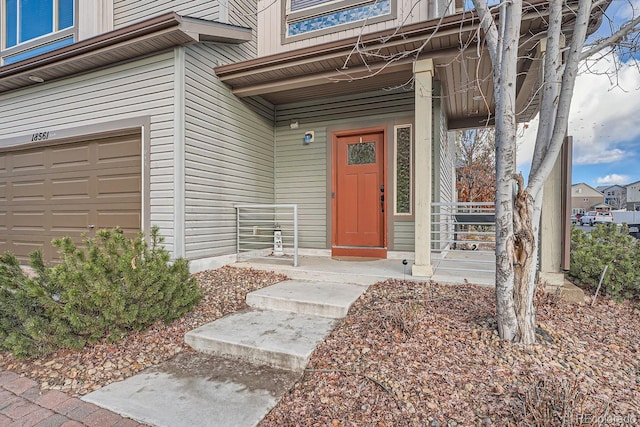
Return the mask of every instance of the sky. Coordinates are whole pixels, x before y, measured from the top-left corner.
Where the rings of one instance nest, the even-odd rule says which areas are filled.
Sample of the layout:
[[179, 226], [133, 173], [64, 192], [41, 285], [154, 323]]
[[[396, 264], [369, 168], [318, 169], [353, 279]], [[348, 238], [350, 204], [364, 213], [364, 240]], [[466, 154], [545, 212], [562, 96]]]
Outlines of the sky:
[[[583, 182], [593, 187], [618, 184], [623, 185], [640, 180], [640, 63], [637, 59], [628, 61], [613, 80], [609, 76], [592, 72], [583, 72], [577, 78], [569, 117], [568, 134], [573, 137], [573, 145], [572, 184]], [[537, 116], [522, 133], [518, 157], [518, 168], [526, 178], [528, 174], [537, 127]], [[600, 73], [611, 66], [612, 61], [600, 61], [592, 71]], [[621, 7], [617, 16], [628, 16], [629, 11]], [[640, 1], [633, 1], [637, 6]]]

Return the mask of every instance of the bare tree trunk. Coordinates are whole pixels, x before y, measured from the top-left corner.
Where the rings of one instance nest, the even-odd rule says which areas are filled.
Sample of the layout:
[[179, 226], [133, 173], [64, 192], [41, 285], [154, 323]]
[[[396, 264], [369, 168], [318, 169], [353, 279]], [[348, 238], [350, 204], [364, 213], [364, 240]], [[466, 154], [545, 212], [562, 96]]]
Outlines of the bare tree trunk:
[[516, 100], [517, 57], [522, 10], [522, 0], [515, 0], [501, 6], [505, 18], [501, 23], [501, 34], [497, 37], [502, 42], [497, 44], [492, 60], [501, 66], [494, 68], [494, 86], [497, 100], [496, 105], [496, 277], [496, 309], [498, 329], [501, 337], [510, 341], [519, 339], [515, 294], [514, 290], [518, 272], [514, 267], [519, 243], [514, 232], [514, 215], [521, 215], [514, 208], [514, 191], [513, 187], [516, 161], [516, 131], [517, 127], [515, 106]]
[[521, 174], [514, 177], [519, 185], [515, 199], [514, 229], [514, 301], [518, 332], [517, 340], [524, 344], [533, 344], [535, 340], [536, 319], [534, 303], [537, 250], [537, 232], [540, 219], [540, 209], [536, 210], [534, 198], [524, 189], [524, 182]]

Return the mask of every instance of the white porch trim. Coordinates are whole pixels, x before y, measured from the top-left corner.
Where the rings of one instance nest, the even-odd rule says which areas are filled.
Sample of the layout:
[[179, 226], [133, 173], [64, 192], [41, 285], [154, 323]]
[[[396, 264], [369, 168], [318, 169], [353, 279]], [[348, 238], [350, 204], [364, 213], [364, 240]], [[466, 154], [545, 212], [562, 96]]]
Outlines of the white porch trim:
[[412, 269], [412, 275], [429, 277], [433, 275], [433, 269], [431, 263], [431, 221], [432, 183], [432, 137], [433, 133], [432, 106], [432, 82], [434, 74], [434, 66], [432, 58], [415, 61], [414, 68], [415, 116], [415, 180], [415, 259]]

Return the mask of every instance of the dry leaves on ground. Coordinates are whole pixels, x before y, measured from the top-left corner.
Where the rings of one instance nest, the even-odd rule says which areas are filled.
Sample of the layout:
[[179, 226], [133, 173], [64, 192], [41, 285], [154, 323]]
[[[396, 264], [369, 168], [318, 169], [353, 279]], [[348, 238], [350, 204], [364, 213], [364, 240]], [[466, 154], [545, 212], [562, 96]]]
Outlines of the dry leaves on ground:
[[595, 415], [605, 415], [620, 425], [640, 423], [640, 313], [629, 303], [600, 302], [594, 307], [566, 303], [545, 297], [538, 308], [539, 344], [525, 347], [500, 340], [496, 332], [494, 290], [470, 285], [449, 286], [389, 280], [372, 286], [351, 309], [348, 315], [316, 350], [303, 377], [263, 421], [262, 427], [290, 425], [389, 426], [560, 425], [562, 415], [574, 418], [563, 425], [577, 425], [581, 422], [596, 421]]
[[203, 299], [194, 310], [169, 325], [158, 322], [146, 331], [133, 333], [117, 344], [103, 343], [85, 347], [82, 351], [60, 350], [44, 358], [28, 360], [17, 360], [8, 353], [0, 353], [0, 368], [8, 369], [25, 375], [39, 382], [43, 388], [60, 390], [73, 395], [84, 395], [113, 382], [122, 380], [148, 367], [156, 365], [169, 359], [181, 351], [190, 349], [184, 342], [183, 338], [185, 333], [202, 325], [246, 307], [245, 297], [248, 292], [276, 283], [285, 279], [283, 275], [246, 268], [223, 267], [219, 269], [202, 272], [194, 275], [203, 291]]
[[[261, 426], [392, 426], [561, 425], [579, 425], [603, 425], [640, 425], [640, 311], [629, 303], [619, 303], [603, 298], [594, 306], [563, 303], [552, 297], [541, 298], [538, 308], [539, 344], [527, 347], [501, 341], [496, 333], [494, 290], [465, 284], [454, 286], [389, 280], [372, 286], [354, 305], [348, 315], [316, 350], [303, 377], [267, 416]], [[23, 373], [49, 388], [59, 389], [74, 395], [82, 395], [166, 360], [188, 348], [183, 341], [184, 332], [245, 307], [245, 293], [285, 279], [272, 273], [227, 267], [197, 274], [205, 298], [193, 312], [170, 325], [157, 324], [147, 331], [131, 335], [117, 345], [101, 343], [78, 352], [60, 351], [44, 359], [17, 361], [6, 353], [0, 353], [0, 367]]]

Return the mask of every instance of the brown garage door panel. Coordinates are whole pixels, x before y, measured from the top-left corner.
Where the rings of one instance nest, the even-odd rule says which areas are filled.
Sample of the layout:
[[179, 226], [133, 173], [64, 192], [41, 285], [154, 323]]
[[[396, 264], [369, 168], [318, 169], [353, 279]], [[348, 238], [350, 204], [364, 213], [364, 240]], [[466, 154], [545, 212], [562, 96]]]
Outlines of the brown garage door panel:
[[29, 150], [30, 151], [19, 152], [9, 156], [9, 171], [15, 173], [32, 173], [43, 172], [46, 168], [47, 163], [46, 160], [46, 152], [42, 150], [35, 151]]
[[51, 178], [51, 199], [61, 201], [65, 199], [90, 199], [90, 192], [91, 184], [88, 176], [83, 176], [81, 177], [74, 177], [55, 179], [57, 178]]
[[136, 232], [140, 229], [139, 225], [141, 221], [140, 209], [132, 209], [128, 211], [125, 208], [118, 211], [98, 211], [98, 215], [97, 226], [100, 228], [108, 228], [119, 227], [128, 232]]
[[141, 140], [139, 135], [128, 135], [52, 146], [0, 152], [0, 248], [2, 252], [9, 250], [16, 254], [22, 261], [27, 261], [29, 252], [41, 248], [47, 261], [54, 260], [57, 251], [49, 244], [52, 239], [69, 235], [78, 241], [83, 233], [93, 234], [97, 229], [119, 226], [129, 234], [136, 234], [141, 228], [141, 193], [142, 189], [141, 166]]
[[125, 195], [138, 197], [140, 193], [141, 184], [141, 177], [139, 173], [136, 174], [129, 173], [125, 174], [111, 175], [107, 176], [103, 175], [98, 176], [98, 181], [97, 186], [99, 198], [104, 198], [116, 196], [120, 197]]
[[58, 147], [52, 147], [50, 151], [51, 169], [72, 168], [77, 168], [83, 166], [89, 166], [91, 163], [91, 155], [90, 151], [91, 145], [76, 145], [69, 147], [64, 146]]
[[119, 163], [127, 159], [129, 160], [136, 161], [140, 156], [140, 140], [138, 136], [132, 136], [128, 138], [125, 137], [115, 138], [100, 141], [97, 145], [97, 160], [99, 164], [109, 163], [115, 161]]
[[42, 210], [16, 211], [11, 212], [11, 216], [8, 220], [12, 230], [19, 231], [29, 231], [42, 232], [46, 230], [45, 225], [46, 211]]
[[62, 211], [58, 211], [54, 209], [50, 216], [51, 220], [51, 224], [50, 228], [52, 232], [63, 232], [88, 231], [88, 226], [91, 222], [91, 214], [89, 210], [81, 211], [74, 211], [68, 212]]
[[37, 179], [28, 181], [24, 180], [11, 183], [11, 199], [15, 202], [19, 202], [33, 200], [33, 201], [40, 200], [45, 200], [46, 196], [46, 183], [44, 179]]

